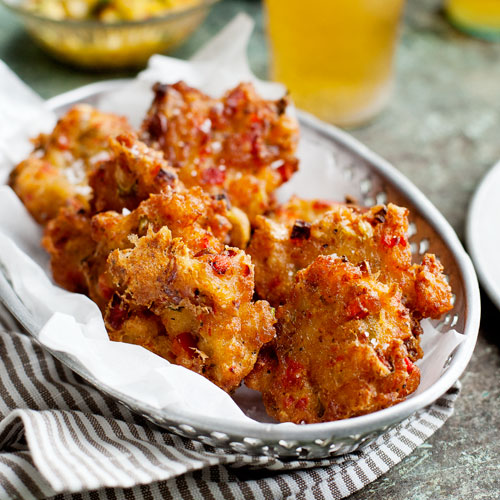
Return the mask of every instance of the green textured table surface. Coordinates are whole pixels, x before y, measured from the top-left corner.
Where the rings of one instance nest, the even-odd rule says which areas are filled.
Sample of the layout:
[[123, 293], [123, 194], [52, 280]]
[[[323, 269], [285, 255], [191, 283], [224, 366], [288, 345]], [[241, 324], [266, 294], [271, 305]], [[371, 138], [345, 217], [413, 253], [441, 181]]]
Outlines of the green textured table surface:
[[[475, 187], [488, 168], [500, 158], [500, 45], [473, 40], [453, 30], [441, 14], [439, 0], [409, 0], [403, 33], [399, 48], [397, 65], [398, 87], [389, 108], [370, 125], [351, 133], [390, 161], [422, 189], [443, 213], [462, 238], [467, 207]], [[500, 322], [500, 314], [484, 296], [482, 325], [477, 347], [470, 365], [462, 378], [463, 392], [456, 405], [455, 415], [432, 438], [398, 466], [351, 498], [355, 500], [409, 499], [413, 500], [450, 499], [497, 500], [500, 496], [500, 443], [497, 436], [500, 426], [500, 337], [497, 333]], [[16, 19], [0, 6], [0, 57], [25, 81], [45, 98], [81, 85], [104, 79], [127, 76], [132, 73], [86, 73], [57, 64], [33, 44]], [[186, 58], [238, 12], [245, 11], [257, 19], [257, 28], [251, 40], [250, 59], [254, 71], [260, 76], [266, 75], [267, 48], [262, 30], [262, 16], [259, 2], [225, 0], [215, 7], [199, 31], [173, 55]]]

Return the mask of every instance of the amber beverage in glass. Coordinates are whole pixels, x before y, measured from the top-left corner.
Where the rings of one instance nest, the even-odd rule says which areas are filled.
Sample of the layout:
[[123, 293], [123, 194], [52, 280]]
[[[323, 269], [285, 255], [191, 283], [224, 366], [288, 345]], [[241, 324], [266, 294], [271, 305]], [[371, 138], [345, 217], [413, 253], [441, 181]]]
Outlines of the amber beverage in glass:
[[500, 0], [448, 0], [446, 6], [447, 15], [453, 25], [465, 32], [474, 36], [491, 40], [500, 40]]
[[378, 113], [386, 104], [390, 97], [393, 84], [393, 62], [398, 33], [398, 26], [405, 0], [312, 0], [308, 2], [301, 0], [265, 0], [267, 23], [271, 53], [271, 78], [282, 82], [288, 87], [297, 106], [337, 125], [351, 127], [364, 123]]

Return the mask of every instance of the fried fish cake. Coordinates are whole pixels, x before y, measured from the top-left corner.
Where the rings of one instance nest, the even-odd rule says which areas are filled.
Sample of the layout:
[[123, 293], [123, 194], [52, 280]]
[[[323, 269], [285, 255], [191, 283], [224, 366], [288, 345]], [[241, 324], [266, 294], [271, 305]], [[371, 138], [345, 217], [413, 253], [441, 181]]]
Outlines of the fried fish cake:
[[88, 176], [96, 167], [98, 163], [108, 158], [108, 138], [124, 133], [132, 132], [132, 128], [124, 117], [100, 112], [90, 106], [82, 104], [76, 106], [66, 113], [58, 122], [51, 134], [39, 136], [35, 141], [35, 149], [29, 157], [16, 166], [11, 174], [9, 183], [35, 219], [42, 224], [56, 216], [60, 207], [69, 207], [88, 209], [91, 190], [88, 184]]
[[401, 401], [418, 388], [420, 373], [409, 351], [416, 352], [415, 343], [419, 341], [412, 334], [410, 312], [402, 303], [399, 286], [382, 283], [363, 266], [356, 266], [343, 259], [332, 256], [319, 256], [305, 269], [298, 272], [287, 302], [277, 310], [277, 335], [275, 340], [263, 348], [253, 372], [244, 380], [248, 386], [261, 392], [268, 413], [281, 422], [309, 423], [324, 422], [358, 416], [385, 408]]
[[404, 302], [417, 320], [423, 317], [436, 318], [452, 308], [452, 297], [451, 290], [443, 274], [443, 268], [434, 255], [426, 254], [420, 264], [412, 264], [412, 256], [408, 236], [408, 210], [393, 204], [386, 206], [380, 205], [365, 209], [350, 205], [336, 204], [322, 216], [312, 221], [297, 220], [292, 224], [278, 222], [262, 216], [257, 217], [256, 226], [248, 250], [256, 267], [256, 290], [260, 297], [267, 299], [274, 307], [285, 302], [293, 286], [296, 273], [310, 264], [320, 255], [331, 255], [344, 256], [355, 265], [363, 262], [375, 273], [379, 273], [379, 279], [385, 283], [394, 283], [401, 287]]
[[142, 138], [149, 144], [163, 151], [166, 159], [179, 169], [179, 177], [186, 186], [200, 185], [210, 193], [226, 192], [232, 204], [244, 211], [252, 221], [256, 215], [264, 213], [274, 203], [273, 192], [297, 170], [298, 162], [295, 153], [298, 141], [298, 123], [286, 111], [288, 104], [287, 97], [276, 101], [267, 101], [259, 97], [250, 83], [243, 83], [231, 90], [221, 99], [214, 99], [181, 82], [171, 85], [154, 85], [155, 98], [144, 122]]
[[173, 238], [170, 230], [164, 226], [156, 233], [151, 227], [145, 236], [134, 239], [134, 248], [113, 251], [108, 258], [108, 272], [117, 291], [110, 303], [105, 314], [106, 325], [111, 339], [140, 344], [170, 361], [200, 373], [229, 393], [237, 387], [254, 366], [260, 348], [275, 336], [273, 309], [264, 301], [253, 302], [254, 279], [253, 266], [248, 255], [239, 249], [227, 247], [219, 251], [209, 248], [195, 252], [180, 238]]

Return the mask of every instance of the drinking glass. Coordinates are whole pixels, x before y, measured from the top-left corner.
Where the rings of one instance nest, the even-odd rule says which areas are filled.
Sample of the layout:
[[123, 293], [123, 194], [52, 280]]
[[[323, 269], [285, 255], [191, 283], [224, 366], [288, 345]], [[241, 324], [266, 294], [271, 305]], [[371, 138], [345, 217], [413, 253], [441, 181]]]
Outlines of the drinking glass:
[[448, 0], [446, 7], [448, 17], [453, 25], [465, 32], [474, 36], [491, 40], [500, 40], [500, 0]]
[[271, 51], [270, 69], [272, 78], [282, 82], [288, 87], [297, 106], [310, 112], [327, 121], [342, 126], [352, 127], [364, 123], [378, 113], [390, 99], [394, 78], [393, 63], [398, 34], [398, 27], [404, 0], [312, 0], [308, 2], [301, 0], [265, 0], [268, 32]]

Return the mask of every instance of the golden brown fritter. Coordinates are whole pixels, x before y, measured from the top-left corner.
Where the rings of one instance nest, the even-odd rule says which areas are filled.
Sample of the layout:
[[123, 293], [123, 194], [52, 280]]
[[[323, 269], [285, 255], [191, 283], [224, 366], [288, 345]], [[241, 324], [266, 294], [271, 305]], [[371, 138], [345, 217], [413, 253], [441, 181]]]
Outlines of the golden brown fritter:
[[297, 220], [292, 226], [259, 216], [256, 221], [256, 227], [248, 250], [256, 267], [256, 290], [260, 297], [269, 300], [274, 307], [285, 302], [294, 283], [295, 274], [309, 265], [320, 255], [331, 255], [344, 256], [355, 265], [363, 262], [375, 273], [379, 273], [379, 280], [385, 283], [394, 283], [401, 287], [404, 302], [417, 320], [423, 317], [436, 318], [451, 309], [451, 290], [442, 273], [443, 267], [433, 255], [425, 255], [421, 264], [413, 264], [408, 235], [408, 210], [392, 204], [364, 209], [349, 205], [337, 204], [321, 217], [310, 222]]
[[129, 248], [133, 245], [130, 240], [131, 235], [144, 236], [150, 226], [157, 232], [162, 226], [168, 226], [175, 237], [182, 237], [185, 243], [195, 252], [210, 250], [220, 251], [229, 240], [229, 233], [232, 227], [227, 218], [227, 208], [224, 200], [216, 200], [205, 193], [198, 187], [177, 192], [168, 187], [162, 193], [152, 195], [133, 211], [127, 214], [110, 211], [97, 214], [91, 218], [83, 210], [79, 213], [69, 209], [63, 210], [47, 225], [42, 243], [51, 256], [51, 266], [54, 278], [58, 284], [70, 290], [88, 294], [102, 309], [111, 297], [114, 291], [105, 273], [105, 265], [107, 257], [112, 250]]
[[219, 251], [209, 248], [195, 252], [180, 238], [174, 238], [166, 226], [155, 232], [150, 228], [146, 236], [134, 239], [135, 248], [113, 251], [108, 258], [108, 272], [117, 291], [109, 305], [105, 315], [106, 324], [111, 339], [141, 344], [166, 359], [200, 373], [228, 392], [237, 388], [253, 367], [261, 346], [274, 337], [274, 313], [266, 301], [253, 302], [254, 274], [250, 258], [241, 250], [228, 247]]
[[110, 210], [121, 211], [125, 208], [129, 210], [133, 210], [152, 193], [158, 193], [167, 188], [181, 189], [182, 186], [174, 169], [165, 161], [162, 153], [148, 147], [133, 134], [123, 134], [109, 141], [109, 147], [110, 159], [100, 164], [92, 173], [89, 178], [89, 184], [93, 191], [91, 202], [92, 213]]
[[248, 386], [262, 392], [264, 403], [269, 414], [279, 420], [300, 423], [324, 422], [358, 416], [385, 408], [401, 401], [418, 388], [420, 373], [409, 351], [415, 351], [409, 310], [402, 304], [399, 286], [380, 283], [366, 266], [354, 266], [345, 259], [332, 256], [319, 256], [305, 269], [298, 273], [285, 305], [277, 310], [277, 338], [262, 350], [255, 368], [245, 381]]
[[124, 133], [133, 131], [125, 118], [112, 114], [103, 113], [87, 105], [82, 104], [76, 106], [66, 113], [58, 122], [51, 134], [39, 136], [35, 141], [35, 149], [29, 157], [16, 166], [10, 177], [10, 184], [37, 222], [44, 224], [56, 215], [60, 207], [88, 208], [91, 190], [88, 184], [88, 176], [96, 167], [99, 162], [109, 158], [108, 138]]
[[65, 207], [60, 209], [59, 214], [48, 222], [45, 228], [42, 244], [51, 257], [51, 268], [54, 281], [62, 287], [72, 292], [88, 294], [88, 281], [86, 276], [87, 260], [95, 253], [95, 242], [91, 236], [91, 224], [87, 213], [83, 209], [77, 212], [73, 209]]
[[288, 102], [287, 98], [276, 101], [267, 101], [259, 98], [251, 84], [243, 83], [227, 93], [222, 99], [214, 99], [181, 82], [171, 85], [154, 85], [155, 98], [143, 125], [143, 139], [149, 144], [163, 151], [166, 159], [179, 169], [179, 177], [186, 186], [199, 185], [212, 194], [226, 191], [232, 204], [243, 210], [252, 221], [256, 215], [264, 213], [274, 203], [273, 192], [296, 171], [298, 163], [295, 153], [298, 140], [298, 123], [286, 113]]
[[231, 226], [226, 217], [227, 212], [225, 202], [221, 200], [214, 200], [200, 189], [198, 186], [189, 190], [178, 192], [170, 190], [151, 196], [128, 215], [119, 214], [111, 211], [98, 214], [92, 218], [92, 237], [97, 244], [95, 253], [89, 264], [89, 294], [92, 299], [101, 304], [108, 301], [112, 296], [114, 289], [105, 271], [105, 262], [110, 252], [115, 249], [124, 249], [132, 247], [131, 235], [144, 236], [150, 227], [155, 231], [159, 231], [163, 226], [168, 227], [174, 236], [181, 239], [194, 252], [221, 251], [227, 242]]

